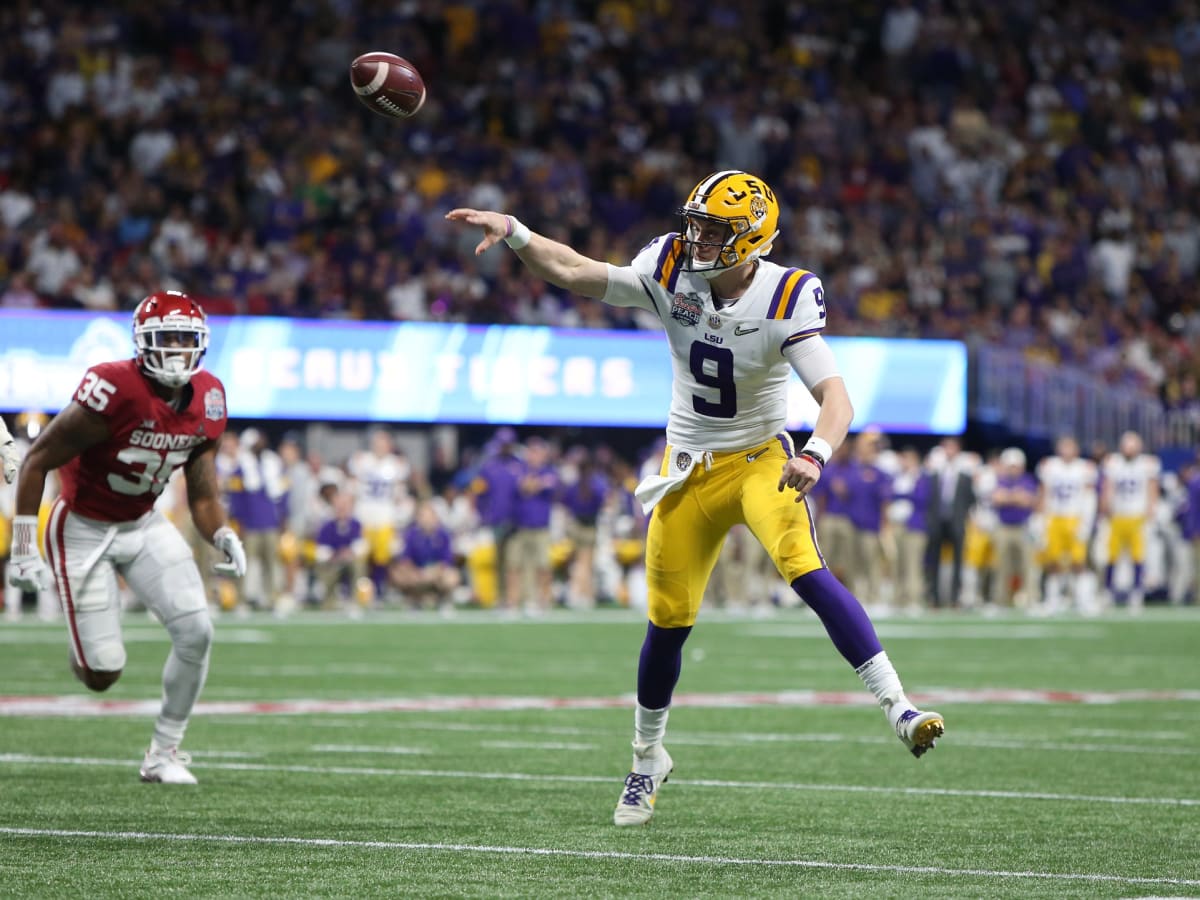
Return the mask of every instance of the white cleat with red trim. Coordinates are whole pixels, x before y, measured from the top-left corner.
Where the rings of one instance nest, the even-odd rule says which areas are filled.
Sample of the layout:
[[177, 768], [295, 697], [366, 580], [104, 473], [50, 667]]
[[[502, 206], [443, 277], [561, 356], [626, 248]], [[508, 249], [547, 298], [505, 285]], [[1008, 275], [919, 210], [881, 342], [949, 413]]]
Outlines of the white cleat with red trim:
[[192, 762], [189, 754], [181, 752], [175, 747], [158, 750], [153, 747], [147, 750], [140, 771], [142, 782], [170, 784], [198, 784], [197, 780], [186, 766]]

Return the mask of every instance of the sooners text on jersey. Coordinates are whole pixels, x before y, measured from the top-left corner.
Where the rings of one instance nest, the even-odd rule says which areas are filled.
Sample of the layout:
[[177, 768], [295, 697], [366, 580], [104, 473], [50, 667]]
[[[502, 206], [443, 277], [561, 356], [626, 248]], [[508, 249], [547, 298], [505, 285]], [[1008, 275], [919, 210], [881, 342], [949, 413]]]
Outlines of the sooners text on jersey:
[[132, 521], [150, 511], [175, 469], [187, 462], [197, 447], [218, 439], [225, 429], [227, 416], [223, 386], [215, 376], [201, 369], [190, 380], [191, 399], [185, 409], [177, 412], [154, 392], [153, 384], [141, 373], [134, 359], [95, 365], [86, 372], [72, 400], [107, 418], [111, 437], [83, 452], [60, 470], [63, 499], [69, 509], [82, 516], [109, 522]]

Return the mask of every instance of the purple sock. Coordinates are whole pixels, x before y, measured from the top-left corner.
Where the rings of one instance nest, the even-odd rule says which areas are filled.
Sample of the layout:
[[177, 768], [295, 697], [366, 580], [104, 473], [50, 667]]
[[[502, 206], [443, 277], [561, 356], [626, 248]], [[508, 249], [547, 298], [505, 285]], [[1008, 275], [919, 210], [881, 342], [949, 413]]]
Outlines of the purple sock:
[[1143, 563], [1135, 563], [1133, 567], [1133, 586], [1134, 590], [1140, 590], [1142, 585], [1143, 571]]
[[1105, 569], [1105, 587], [1111, 592], [1113, 588], [1113, 583], [1115, 566], [1112, 564], [1108, 564]]
[[856, 669], [883, 649], [871, 621], [859, 601], [827, 568], [821, 568], [795, 579], [791, 586], [806, 604], [817, 614], [839, 652]]
[[649, 622], [640, 655], [637, 685], [637, 698], [640, 705], [647, 709], [662, 709], [670, 705], [672, 694], [680, 674], [682, 663], [682, 647], [693, 627], [663, 628]]

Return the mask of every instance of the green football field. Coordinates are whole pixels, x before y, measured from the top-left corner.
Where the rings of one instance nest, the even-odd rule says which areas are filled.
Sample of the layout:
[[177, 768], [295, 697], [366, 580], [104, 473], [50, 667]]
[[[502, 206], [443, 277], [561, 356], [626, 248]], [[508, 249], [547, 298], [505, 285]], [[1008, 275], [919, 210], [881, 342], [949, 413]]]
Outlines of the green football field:
[[810, 613], [790, 609], [764, 620], [705, 613], [688, 644], [667, 741], [677, 766], [649, 826], [618, 830], [610, 820], [629, 762], [635, 665], [645, 623], [631, 612], [558, 613], [541, 620], [504, 621], [480, 612], [451, 619], [385, 612], [356, 621], [316, 612], [286, 620], [220, 618], [208, 685], [187, 736], [199, 787], [142, 785], [137, 771], [157, 707], [166, 632], [141, 614], [125, 620], [129, 662], [124, 678], [106, 695], [88, 695], [67, 674], [65, 626], [24, 621], [0, 626], [0, 896], [65, 897], [996, 897], [1200, 896], [1200, 611], [1149, 609], [1143, 616], [1060, 620], [946, 617], [881, 621], [878, 629], [911, 694], [946, 715], [947, 735], [919, 762], [905, 751]]

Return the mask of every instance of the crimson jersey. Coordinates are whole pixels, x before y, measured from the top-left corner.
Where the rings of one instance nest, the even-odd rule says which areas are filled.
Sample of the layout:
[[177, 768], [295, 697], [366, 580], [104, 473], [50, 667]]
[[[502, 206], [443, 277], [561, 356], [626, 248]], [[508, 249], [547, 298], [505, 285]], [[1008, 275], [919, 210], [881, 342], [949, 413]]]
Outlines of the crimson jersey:
[[107, 419], [111, 437], [85, 451], [60, 469], [62, 499], [70, 510], [85, 517], [112, 522], [133, 521], [151, 510], [175, 469], [187, 462], [195, 450], [218, 439], [225, 429], [227, 417], [224, 388], [217, 377], [201, 369], [190, 379], [191, 398], [186, 408], [179, 412], [155, 393], [153, 383], [139, 369], [135, 359], [98, 364], [87, 370], [72, 400]]

